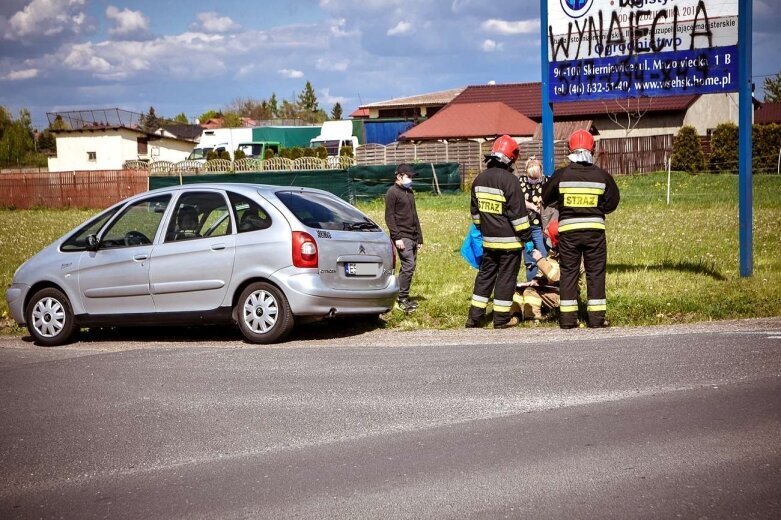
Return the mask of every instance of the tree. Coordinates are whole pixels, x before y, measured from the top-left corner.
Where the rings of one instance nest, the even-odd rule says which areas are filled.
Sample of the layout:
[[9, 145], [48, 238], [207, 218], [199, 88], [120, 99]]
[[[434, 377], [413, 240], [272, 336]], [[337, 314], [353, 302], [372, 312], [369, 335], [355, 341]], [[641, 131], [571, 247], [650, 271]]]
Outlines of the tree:
[[151, 133], [157, 130], [161, 125], [161, 121], [156, 115], [154, 107], [151, 105], [147, 114], [141, 116], [139, 121], [139, 125], [143, 131]]
[[60, 114], [57, 114], [54, 121], [50, 125], [51, 130], [68, 130], [69, 128], [68, 124], [65, 122]]
[[185, 124], [189, 124], [189, 120], [185, 113], [181, 112], [183, 113], [181, 113], [174, 117], [173, 122], [178, 123]]
[[298, 104], [302, 110], [310, 112], [316, 112], [319, 110], [318, 103], [314, 90], [311, 84], [311, 82], [307, 81], [302, 92], [298, 96]]
[[208, 110], [202, 114], [198, 117], [198, 121], [201, 123], [205, 123], [206, 121], [210, 119], [214, 119], [222, 117], [222, 115], [220, 112], [213, 110]]
[[242, 120], [240, 114], [235, 112], [227, 112], [223, 114], [223, 127], [230, 128], [238, 128], [243, 126]]
[[277, 117], [279, 108], [278, 107], [278, 101], [275, 93], [272, 93], [271, 97], [270, 97], [268, 102], [271, 118], [273, 118]]
[[56, 140], [52, 132], [48, 128], [39, 135], [37, 147], [38, 151], [52, 153], [56, 154]]
[[738, 126], [731, 122], [720, 124], [715, 128], [711, 137], [711, 154], [709, 160], [709, 167], [711, 171], [729, 171], [736, 172], [738, 169]]
[[342, 118], [343, 113], [341, 105], [339, 102], [336, 102], [333, 107], [330, 116], [331, 120], [341, 120]]
[[693, 126], [687, 125], [681, 128], [675, 137], [673, 143], [673, 151], [671, 159], [671, 168], [678, 171], [687, 171], [690, 173], [696, 173], [704, 170], [704, 156], [696, 130]]
[[764, 80], [765, 102], [781, 102], [781, 71], [773, 77], [766, 77]]
[[607, 116], [617, 126], [623, 129], [626, 137], [635, 129], [650, 107], [650, 98], [646, 97], [628, 97], [626, 98], [618, 98], [608, 102], [603, 102]]
[[22, 166], [30, 164], [38, 164], [38, 157], [36, 157], [35, 142], [31, 126], [30, 113], [25, 109], [21, 109], [17, 120], [10, 120], [10, 122], [4, 122], [3, 134], [0, 140], [0, 164], [11, 166]]

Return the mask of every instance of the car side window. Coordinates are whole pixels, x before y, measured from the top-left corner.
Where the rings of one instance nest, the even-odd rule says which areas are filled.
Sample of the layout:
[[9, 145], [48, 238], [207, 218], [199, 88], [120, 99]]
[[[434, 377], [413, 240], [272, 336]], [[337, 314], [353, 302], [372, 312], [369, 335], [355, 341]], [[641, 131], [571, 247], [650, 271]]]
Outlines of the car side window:
[[163, 216], [171, 198], [170, 194], [165, 194], [141, 200], [125, 207], [116, 220], [112, 222], [101, 238], [100, 249], [106, 249], [137, 246], [151, 244], [156, 234]]
[[177, 202], [168, 225], [165, 242], [173, 242], [208, 237], [215, 237], [230, 234], [232, 229], [229, 209], [226, 199], [221, 193], [213, 192], [189, 192], [181, 195]]
[[251, 199], [232, 192], [227, 192], [237, 221], [237, 229], [238, 233], [242, 233], [263, 230], [269, 228], [272, 222], [270, 217], [263, 209], [260, 205]]
[[119, 205], [99, 215], [95, 218], [91, 220], [63, 243], [60, 249], [64, 252], [74, 252], [85, 251], [87, 248], [87, 237], [93, 234], [97, 234], [109, 219], [119, 210]]

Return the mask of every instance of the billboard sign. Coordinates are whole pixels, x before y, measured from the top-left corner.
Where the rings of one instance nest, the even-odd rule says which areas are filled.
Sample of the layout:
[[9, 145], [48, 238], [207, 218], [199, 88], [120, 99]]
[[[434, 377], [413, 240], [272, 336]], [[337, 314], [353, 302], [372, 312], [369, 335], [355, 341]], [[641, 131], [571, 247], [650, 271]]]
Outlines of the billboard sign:
[[551, 102], [610, 99], [631, 97], [738, 92], [738, 0], [547, 0], [548, 14], [547, 42], [548, 50], [548, 94]]

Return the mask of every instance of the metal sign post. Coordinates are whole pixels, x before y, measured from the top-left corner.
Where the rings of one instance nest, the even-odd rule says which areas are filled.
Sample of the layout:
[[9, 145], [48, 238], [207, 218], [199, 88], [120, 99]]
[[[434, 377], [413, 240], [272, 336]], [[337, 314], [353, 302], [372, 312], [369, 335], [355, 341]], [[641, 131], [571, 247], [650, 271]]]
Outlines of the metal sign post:
[[752, 189], [752, 122], [753, 109], [752, 102], [752, 4], [751, 0], [740, 0], [739, 11], [739, 82], [740, 86], [739, 95], [739, 227], [740, 273], [742, 277], [751, 276], [753, 271], [753, 234], [752, 226], [753, 222], [752, 209], [753, 196]]

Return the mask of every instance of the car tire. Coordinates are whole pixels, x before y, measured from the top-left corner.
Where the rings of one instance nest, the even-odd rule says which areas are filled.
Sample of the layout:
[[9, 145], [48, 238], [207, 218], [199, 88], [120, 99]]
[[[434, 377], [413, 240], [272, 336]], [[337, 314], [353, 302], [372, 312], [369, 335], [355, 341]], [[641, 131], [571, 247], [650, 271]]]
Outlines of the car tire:
[[251, 343], [264, 344], [273, 343], [281, 340], [290, 333], [294, 324], [293, 316], [286, 298], [278, 288], [271, 284], [264, 282], [251, 283], [242, 293], [237, 304], [236, 315], [239, 327], [246, 340]]
[[78, 330], [76, 326], [74, 316], [71, 305], [66, 295], [60, 290], [53, 288], [45, 288], [35, 293], [29, 302], [25, 310], [25, 317], [28, 330], [37, 344], [44, 346], [58, 346], [68, 343]]

